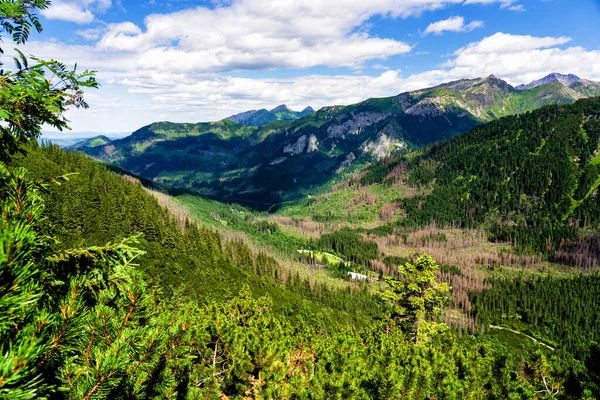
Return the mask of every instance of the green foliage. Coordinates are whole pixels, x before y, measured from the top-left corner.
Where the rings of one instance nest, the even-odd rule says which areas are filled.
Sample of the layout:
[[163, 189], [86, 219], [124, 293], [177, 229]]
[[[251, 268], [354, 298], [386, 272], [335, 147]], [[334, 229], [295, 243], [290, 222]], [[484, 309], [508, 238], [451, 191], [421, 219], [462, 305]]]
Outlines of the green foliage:
[[488, 324], [502, 324], [529, 334], [556, 346], [560, 352], [571, 354], [577, 359], [582, 360], [589, 356], [590, 346], [600, 341], [600, 316], [597, 311], [600, 307], [600, 277], [596, 274], [589, 276], [584, 275], [566, 278], [541, 277], [528, 279], [520, 278], [493, 281], [492, 289], [479, 292], [474, 292], [470, 295], [474, 313], [481, 322]]
[[389, 288], [379, 294], [389, 309], [391, 319], [414, 335], [414, 339], [419, 343], [427, 342], [432, 336], [448, 328], [444, 325], [430, 320], [439, 316], [448, 299], [448, 294], [451, 289], [446, 283], [436, 283], [435, 272], [439, 267], [428, 254], [422, 254], [414, 264], [408, 263], [398, 266], [399, 278], [383, 277]]
[[[431, 195], [421, 198], [406, 199], [405, 203], [408, 215], [403, 225], [423, 225], [435, 221], [440, 224], [457, 224], [467, 227], [487, 225], [494, 239], [515, 242], [522, 251], [552, 253], [579, 239], [579, 228], [596, 229], [600, 226], [598, 188], [600, 177], [594, 158], [600, 146], [600, 125], [597, 118], [600, 114], [600, 99], [587, 99], [568, 106], [549, 106], [533, 112], [501, 119], [482, 126], [448, 142], [433, 146], [417, 159], [409, 174], [422, 176], [422, 169], [433, 162], [438, 165], [435, 169], [435, 185]], [[421, 179], [415, 179], [414, 184], [424, 183]]]
[[[18, 72], [0, 76], [3, 156], [10, 164], [0, 163], [0, 384], [0, 397], [14, 399], [253, 398], [371, 398], [375, 399], [488, 398], [590, 398], [598, 393], [597, 346], [592, 346], [581, 366], [567, 369], [541, 352], [517, 354], [473, 337], [459, 339], [431, 319], [437, 316], [449, 287], [435, 282], [436, 263], [426, 255], [399, 268], [400, 279], [386, 278], [391, 288], [382, 295], [397, 321], [410, 325], [402, 329], [379, 313], [379, 304], [364, 286], [335, 291], [292, 275], [283, 278], [277, 262], [263, 253], [254, 253], [242, 240], [225, 240], [217, 233], [187, 220], [176, 219], [140, 186], [79, 154], [63, 152], [55, 146], [29, 147], [27, 156], [14, 156], [21, 143], [38, 136], [42, 122], [65, 128], [63, 110], [71, 103], [85, 107], [79, 88], [96, 86], [91, 74], [65, 70], [63, 64], [42, 62], [31, 68], [24, 57], [17, 61]], [[0, 1], [1, 28], [23, 42], [32, 27], [42, 29], [32, 12], [47, 5], [45, 1]], [[350, 229], [323, 235], [319, 243], [364, 264], [377, 255], [377, 245], [366, 243]], [[277, 235], [276, 226], [259, 222], [249, 226], [264, 235]], [[58, 89], [43, 81], [43, 70], [53, 70], [61, 79]], [[581, 287], [595, 297], [593, 285], [585, 283]], [[380, 106], [391, 106], [387, 101], [373, 101]], [[413, 345], [414, 332], [420, 345]], [[593, 137], [588, 130], [583, 140]]]
[[370, 261], [377, 258], [378, 254], [378, 247], [376, 243], [363, 241], [360, 235], [346, 227], [344, 229], [330, 233], [323, 234], [316, 244], [323, 249], [330, 249], [343, 256], [343, 258], [350, 262], [365, 266], [369, 265]]
[[[249, 290], [242, 290], [237, 298], [227, 301], [211, 301], [203, 306], [178, 306], [179, 301], [155, 295], [131, 264], [132, 259], [145, 260], [140, 252], [130, 246], [136, 242], [126, 240], [112, 245], [76, 250], [61, 250], [47, 254], [49, 248], [42, 243], [34, 225], [28, 230], [29, 240], [11, 233], [11, 228], [3, 227], [3, 236], [17, 240], [2, 243], [0, 249], [10, 249], [16, 252], [2, 257], [2, 277], [9, 271], [20, 279], [18, 285], [2, 286], [0, 301], [2, 335], [3, 354], [7, 354], [6, 365], [21, 365], [22, 356], [27, 355], [26, 369], [17, 370], [4, 368], [11, 375], [3, 375], [1, 390], [10, 398], [42, 398], [58, 392], [69, 398], [132, 398], [174, 397], [187, 398], [228, 396], [333, 398], [359, 396], [363, 398], [483, 398], [498, 394], [534, 398], [534, 391], [545, 390], [542, 377], [554, 387], [561, 383], [561, 371], [549, 370], [541, 376], [534, 367], [539, 360], [527, 357], [526, 366], [534, 371], [533, 376], [520, 373], [523, 362], [505, 363], [503, 350], [496, 355], [490, 349], [472, 340], [458, 341], [450, 335], [435, 336], [424, 330], [429, 338], [426, 346], [414, 346], [400, 329], [385, 323], [373, 323], [360, 330], [336, 325], [326, 328], [319, 317], [294, 326], [272, 310], [273, 301], [267, 298], [254, 299]], [[32, 210], [41, 211], [41, 196], [29, 190], [3, 190], [11, 194], [3, 204], [4, 224], [22, 224], [14, 215], [16, 208], [29, 224], [43, 223]], [[269, 264], [260, 253], [255, 261], [243, 244], [231, 242], [224, 249], [242, 270]], [[406, 278], [426, 289], [420, 293], [430, 300], [428, 272], [433, 271], [433, 262], [426, 259], [427, 269], [405, 267]], [[436, 310], [429, 301], [415, 302], [418, 292], [413, 292], [409, 304], [415, 315]], [[330, 291], [333, 301], [340, 301], [360, 313], [350, 297], [343, 299]], [[16, 180], [5, 173], [3, 182], [12, 181], [27, 185], [25, 179]], [[16, 287], [22, 299], [10, 297]], [[302, 286], [301, 282], [290, 280], [289, 286]], [[39, 267], [27, 274], [26, 265]], [[308, 297], [313, 290], [309, 287], [302, 294]], [[293, 316], [303, 309], [289, 309]], [[82, 158], [67, 153], [66, 158]], [[21, 349], [14, 355], [8, 349]], [[25, 251], [33, 245], [36, 252]], [[14, 279], [2, 279], [4, 284]]]
[[[101, 246], [116, 239], [142, 233], [139, 246], [147, 253], [139, 258], [139, 268], [162, 293], [167, 298], [190, 297], [201, 303], [227, 300], [237, 295], [244, 285], [248, 285], [255, 296], [268, 295], [273, 298], [276, 311], [282, 312], [296, 305], [301, 305], [294, 317], [309, 318], [319, 311], [330, 324], [348, 320], [360, 324], [379, 313], [375, 298], [360, 290], [340, 291], [319, 285], [312, 290], [305, 290], [308, 283], [299, 279], [287, 284], [288, 275], [271, 257], [253, 253], [247, 244], [238, 241], [227, 243], [217, 231], [189, 222], [182, 227], [141, 185], [131, 183], [80, 153], [66, 152], [55, 146], [43, 146], [36, 150], [30, 149], [27, 155], [15, 159], [14, 164], [26, 167], [33, 178], [43, 180], [69, 172], [73, 174], [68, 185], [50, 187], [45, 195], [47, 218], [41, 222], [42, 233], [60, 239], [50, 245], [54, 251], [90, 246]], [[276, 246], [296, 252], [299, 243], [292, 242], [280, 231], [271, 234], [261, 233], [244, 220], [243, 208], [223, 205], [214, 212], [229, 212], [233, 226], [253, 232], [253, 236], [283, 241]]]
[[[37, 16], [34, 12], [36, 10], [45, 10], [48, 6], [50, 1], [44, 0], [22, 0], [12, 1], [4, 0], [0, 2], [0, 32], [5, 32], [12, 36], [12, 40], [18, 44], [22, 44], [26, 42], [33, 27], [38, 32], [42, 32], [42, 26]], [[3, 49], [0, 49], [1, 54]]]
[[[48, 239], [38, 233], [43, 205], [39, 192], [47, 188], [47, 184], [30, 182], [23, 168], [10, 170], [0, 163], [1, 185], [3, 192], [0, 246], [0, 348], [3, 358], [0, 370], [0, 394], [4, 398], [32, 399], [45, 397], [58, 389], [88, 398], [98, 389], [98, 382], [114, 388], [122, 379], [122, 372], [132, 366], [152, 340], [148, 335], [153, 322], [145, 310], [150, 306], [140, 274], [133, 269], [132, 261], [143, 253], [130, 245], [138, 244], [135, 237], [101, 247], [63, 251], [54, 254], [49, 252]], [[144, 359], [139, 359], [139, 365], [145, 368]]]
[[305, 248], [309, 246], [308, 240], [284, 232], [278, 224], [262, 220], [267, 214], [255, 212], [251, 209], [235, 204], [227, 204], [194, 195], [184, 194], [174, 198], [192, 212], [199, 222], [206, 226], [212, 226], [219, 229], [223, 227], [228, 230], [243, 232], [256, 244], [269, 246], [278, 251], [294, 254], [299, 249]]
[[[0, 70], [0, 142], [0, 161], [6, 161], [18, 150], [19, 146], [41, 135], [41, 126], [45, 123], [60, 130], [69, 127], [63, 114], [68, 106], [88, 107], [83, 98], [83, 89], [99, 87], [92, 71], [78, 72], [76, 67], [69, 69], [64, 64], [54, 60], [45, 61], [31, 56], [32, 65], [24, 54], [15, 48], [18, 55], [14, 60], [16, 71]], [[34, 12], [36, 8], [46, 9], [48, 2], [40, 0], [20, 0], [16, 1], [2, 0], [0, 4], [0, 32], [11, 34], [18, 45], [27, 41], [31, 27], [41, 32], [41, 26]]]

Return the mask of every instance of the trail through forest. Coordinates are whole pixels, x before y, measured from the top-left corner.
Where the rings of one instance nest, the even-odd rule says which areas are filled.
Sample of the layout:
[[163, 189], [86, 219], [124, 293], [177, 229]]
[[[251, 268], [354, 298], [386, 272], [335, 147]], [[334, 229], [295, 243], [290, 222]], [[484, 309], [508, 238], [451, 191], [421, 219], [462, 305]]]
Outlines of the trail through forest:
[[552, 351], [556, 351], [556, 349], [537, 339], [522, 332], [517, 331], [512, 329], [493, 325], [489, 325], [489, 328], [493, 329], [509, 331], [513, 333], [521, 335], [526, 337], [535, 342], [540, 344], [544, 346]]

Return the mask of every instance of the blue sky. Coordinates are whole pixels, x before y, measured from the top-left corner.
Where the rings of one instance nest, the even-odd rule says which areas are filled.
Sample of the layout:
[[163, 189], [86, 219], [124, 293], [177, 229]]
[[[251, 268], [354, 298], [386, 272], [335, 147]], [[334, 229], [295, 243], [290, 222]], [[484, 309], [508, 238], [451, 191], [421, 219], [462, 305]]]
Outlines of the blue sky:
[[124, 0], [53, 0], [50, 8], [42, 13], [44, 33], [33, 36], [24, 51], [45, 58], [54, 58], [97, 71], [102, 87], [88, 94], [91, 110], [69, 112], [73, 131], [129, 132], [157, 120], [188, 122], [216, 120], [241, 111], [285, 104], [297, 109], [355, 102], [371, 97], [388, 96], [457, 79], [482, 77], [492, 74], [513, 84], [528, 82], [552, 72], [574, 73], [584, 78], [600, 80], [600, 1], [592, 0], [295, 0], [130, 1]]

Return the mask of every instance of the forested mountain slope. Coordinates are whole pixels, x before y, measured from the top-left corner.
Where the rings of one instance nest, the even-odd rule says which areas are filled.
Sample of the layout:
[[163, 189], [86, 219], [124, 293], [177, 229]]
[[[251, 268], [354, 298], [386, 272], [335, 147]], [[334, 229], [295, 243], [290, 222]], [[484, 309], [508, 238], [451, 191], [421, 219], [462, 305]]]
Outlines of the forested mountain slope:
[[258, 127], [237, 124], [229, 120], [195, 124], [155, 123], [140, 129], [127, 138], [83, 150], [97, 159], [114, 164], [143, 177], [174, 187], [181, 188], [219, 199], [247, 204], [256, 208], [266, 208], [281, 202], [299, 198], [314, 191], [340, 173], [415, 146], [425, 145], [455, 136], [481, 124], [503, 116], [529, 111], [544, 105], [571, 103], [583, 97], [600, 94], [600, 87], [577, 82], [570, 87], [556, 81], [526, 90], [517, 90], [502, 80], [490, 76], [483, 79], [461, 80], [388, 98], [370, 99], [354, 105], [327, 107], [296, 121], [277, 121]]
[[[74, 173], [69, 182], [50, 188], [46, 196], [46, 218], [42, 225], [44, 234], [60, 237], [60, 241], [53, 246], [55, 250], [91, 246], [100, 246], [138, 233], [142, 234], [139, 247], [147, 253], [139, 259], [140, 269], [145, 272], [167, 297], [186, 295], [203, 303], [213, 300], [223, 301], [236, 295], [247, 284], [255, 295], [269, 294], [274, 300], [276, 311], [294, 310], [308, 318], [313, 318], [317, 311], [330, 320], [364, 320], [378, 313], [374, 298], [362, 289], [340, 291], [316, 284], [312, 291], [309, 284], [280, 267], [276, 261], [265, 254], [255, 253], [244, 243], [238, 240], [226, 240], [218, 233], [190, 222], [177, 221], [148, 194], [141, 185], [126, 180], [80, 153], [66, 152], [55, 146], [43, 146], [15, 159], [15, 165], [26, 167], [32, 178], [47, 180], [66, 173]], [[364, 305], [350, 305], [352, 296]], [[365, 307], [359, 314], [355, 309]]]
[[[14, 160], [14, 165], [27, 166], [32, 177], [45, 180], [68, 171], [78, 173], [59, 186], [50, 186], [44, 200], [46, 219], [40, 221], [40, 235], [56, 237], [50, 260], [76, 276], [64, 294], [72, 303], [62, 303], [64, 283], [54, 291], [67, 313], [49, 326], [51, 347], [30, 365], [32, 375], [42, 373], [23, 398], [32, 398], [59, 388], [66, 393], [78, 392], [99, 398], [152, 398], [161, 393], [183, 398], [232, 396], [334, 398], [360, 397], [377, 399], [476, 398], [518, 397], [537, 398], [536, 391], [557, 390], [566, 398], [576, 398], [597, 390], [589, 357], [580, 365], [538, 349], [526, 340], [517, 349], [506, 345], [502, 335], [466, 336], [461, 339], [435, 322], [425, 324], [420, 344], [415, 344], [411, 320], [405, 318], [411, 299], [396, 280], [396, 291], [385, 295], [385, 303], [362, 291], [331, 291], [289, 278], [283, 287], [277, 279], [277, 264], [266, 256], [252, 253], [242, 242], [226, 243], [218, 233], [191, 224], [179, 225], [143, 188], [81, 155], [44, 146]], [[135, 260], [154, 285], [146, 287], [134, 270], [109, 267], [107, 279], [78, 289], [77, 282], [87, 282], [105, 269], [85, 270], [84, 263], [102, 263], [115, 246], [104, 246], [138, 231], [144, 234], [137, 245], [148, 253]], [[415, 278], [428, 292], [438, 285], [428, 281], [437, 267], [429, 257], [418, 258]], [[27, 387], [20, 380], [11, 380], [0, 388], [10, 394]], [[106, 263], [124, 262], [138, 251], [130, 250]], [[373, 313], [381, 307], [401, 317], [398, 324], [384, 314]], [[350, 312], [359, 319], [369, 319], [369, 324], [348, 325]], [[87, 246], [87, 250], [70, 250], [71, 246]], [[334, 234], [324, 241], [343, 239]], [[408, 308], [394, 308], [394, 300]], [[90, 308], [77, 308], [82, 300]], [[234, 298], [242, 284], [248, 286]], [[261, 293], [270, 297], [256, 299]]]
[[[400, 241], [377, 244], [378, 237], [347, 228], [317, 234], [318, 238], [291, 242], [308, 244], [314, 251], [292, 251], [311, 262], [333, 259], [340, 273], [350, 266], [387, 268], [388, 275], [361, 283], [344, 281], [336, 291], [313, 279], [301, 280], [265, 253], [249, 246], [244, 235], [226, 236], [200, 225], [190, 212], [178, 213], [165, 194], [148, 191], [132, 175], [121, 176], [82, 154], [36, 143], [44, 123], [61, 130], [69, 127], [64, 115], [68, 106], [87, 108], [82, 91], [99, 87], [93, 72], [70, 68], [57, 61], [30, 60], [19, 52], [14, 71], [0, 70], [0, 355], [0, 399], [107, 399], [387, 399], [591, 399], [600, 395], [599, 347], [594, 303], [584, 297], [600, 298], [596, 274], [559, 285], [542, 283], [532, 293], [541, 297], [532, 302], [528, 290], [507, 291], [513, 282], [495, 286], [475, 301], [475, 309], [468, 315], [447, 307], [451, 299], [468, 304], [464, 282], [477, 280], [482, 271], [461, 269], [452, 263], [439, 266], [430, 255], [417, 252], [408, 258], [388, 253], [401, 248]], [[43, 30], [36, 13], [48, 9], [48, 0], [0, 0], [0, 34], [8, 33], [19, 47], [33, 30]], [[230, 206], [200, 199], [210, 205], [211, 225], [235, 223], [279, 240], [277, 225], [265, 219], [269, 216]], [[210, 134], [220, 140], [243, 136], [255, 140], [257, 128], [244, 130], [224, 122], [182, 127], [160, 125], [173, 137], [190, 128], [199, 136]], [[556, 350], [509, 330], [484, 331], [486, 326], [472, 319], [475, 312], [487, 323], [502, 318], [523, 323], [525, 328], [557, 341]], [[404, 245], [413, 240], [441, 243], [447, 236], [434, 232], [416, 237], [404, 236]], [[544, 299], [561, 317], [536, 310]], [[557, 304], [562, 295], [582, 309], [570, 313], [569, 303]], [[156, 132], [148, 129], [138, 134], [154, 141]], [[414, 185], [424, 184], [426, 174], [415, 174]], [[331, 251], [344, 255], [350, 264], [334, 255], [317, 250]], [[450, 246], [464, 244], [463, 237], [454, 237]], [[455, 321], [469, 319], [469, 330]], [[393, 177], [402, 177], [405, 169], [394, 172]], [[555, 330], [547, 324], [560, 320]], [[488, 282], [477, 291], [490, 289]], [[317, 268], [330, 268], [327, 261]], [[582, 318], [589, 324], [575, 325]]]
[[[370, 168], [362, 178], [363, 182], [386, 182], [392, 191], [396, 180], [405, 180], [417, 187], [429, 188], [430, 194], [398, 199], [407, 214], [397, 224], [405, 226], [423, 225], [435, 221], [439, 224], [458, 224], [464, 227], [486, 225], [494, 238], [516, 242], [524, 250], [539, 251], [561, 257], [570, 257], [564, 252], [581, 251], [594, 260], [598, 260], [598, 248], [595, 237], [600, 227], [600, 198], [598, 188], [600, 184], [600, 98], [578, 100], [574, 105], [550, 106], [520, 115], [506, 117], [479, 127], [451, 140], [431, 146], [410, 156], [393, 158]], [[407, 171], [405, 175], [392, 172]]]
[[78, 150], [85, 151], [92, 148], [99, 146], [104, 146], [111, 142], [111, 139], [104, 135], [98, 135], [93, 137], [83, 140], [73, 144], [65, 147], [68, 150]]

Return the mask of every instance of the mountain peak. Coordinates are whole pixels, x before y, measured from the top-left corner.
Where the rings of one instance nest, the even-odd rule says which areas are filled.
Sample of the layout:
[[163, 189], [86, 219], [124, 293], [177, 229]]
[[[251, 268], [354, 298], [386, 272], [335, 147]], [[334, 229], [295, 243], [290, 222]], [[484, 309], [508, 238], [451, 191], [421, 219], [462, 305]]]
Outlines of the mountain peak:
[[498, 78], [493, 74], [492, 74], [487, 77], [484, 80], [488, 85], [499, 88], [503, 90], [513, 89], [512, 88], [507, 82], [499, 78]]
[[270, 111], [270, 112], [275, 113], [281, 112], [285, 112], [292, 111], [286, 106], [288, 105], [282, 104], [271, 110]]
[[227, 118], [225, 118], [238, 124], [260, 126], [279, 120], [296, 120], [314, 112], [313, 107], [306, 107], [303, 111], [299, 112], [293, 111], [287, 105], [283, 104], [270, 110], [264, 109], [256, 110], [252, 110], [233, 115]]
[[543, 78], [544, 79], [553, 79], [565, 84], [568, 85], [572, 84], [572, 83], [580, 80], [581, 79], [577, 76], [573, 74], [562, 74], [554, 72], [550, 74]]
[[524, 90], [533, 88], [553, 82], [558, 82], [566, 86], [570, 86], [574, 83], [579, 82], [581, 79], [577, 76], [573, 74], [564, 74], [553, 72], [538, 80], [536, 80], [528, 84], [523, 84], [516, 87], [517, 90]]

